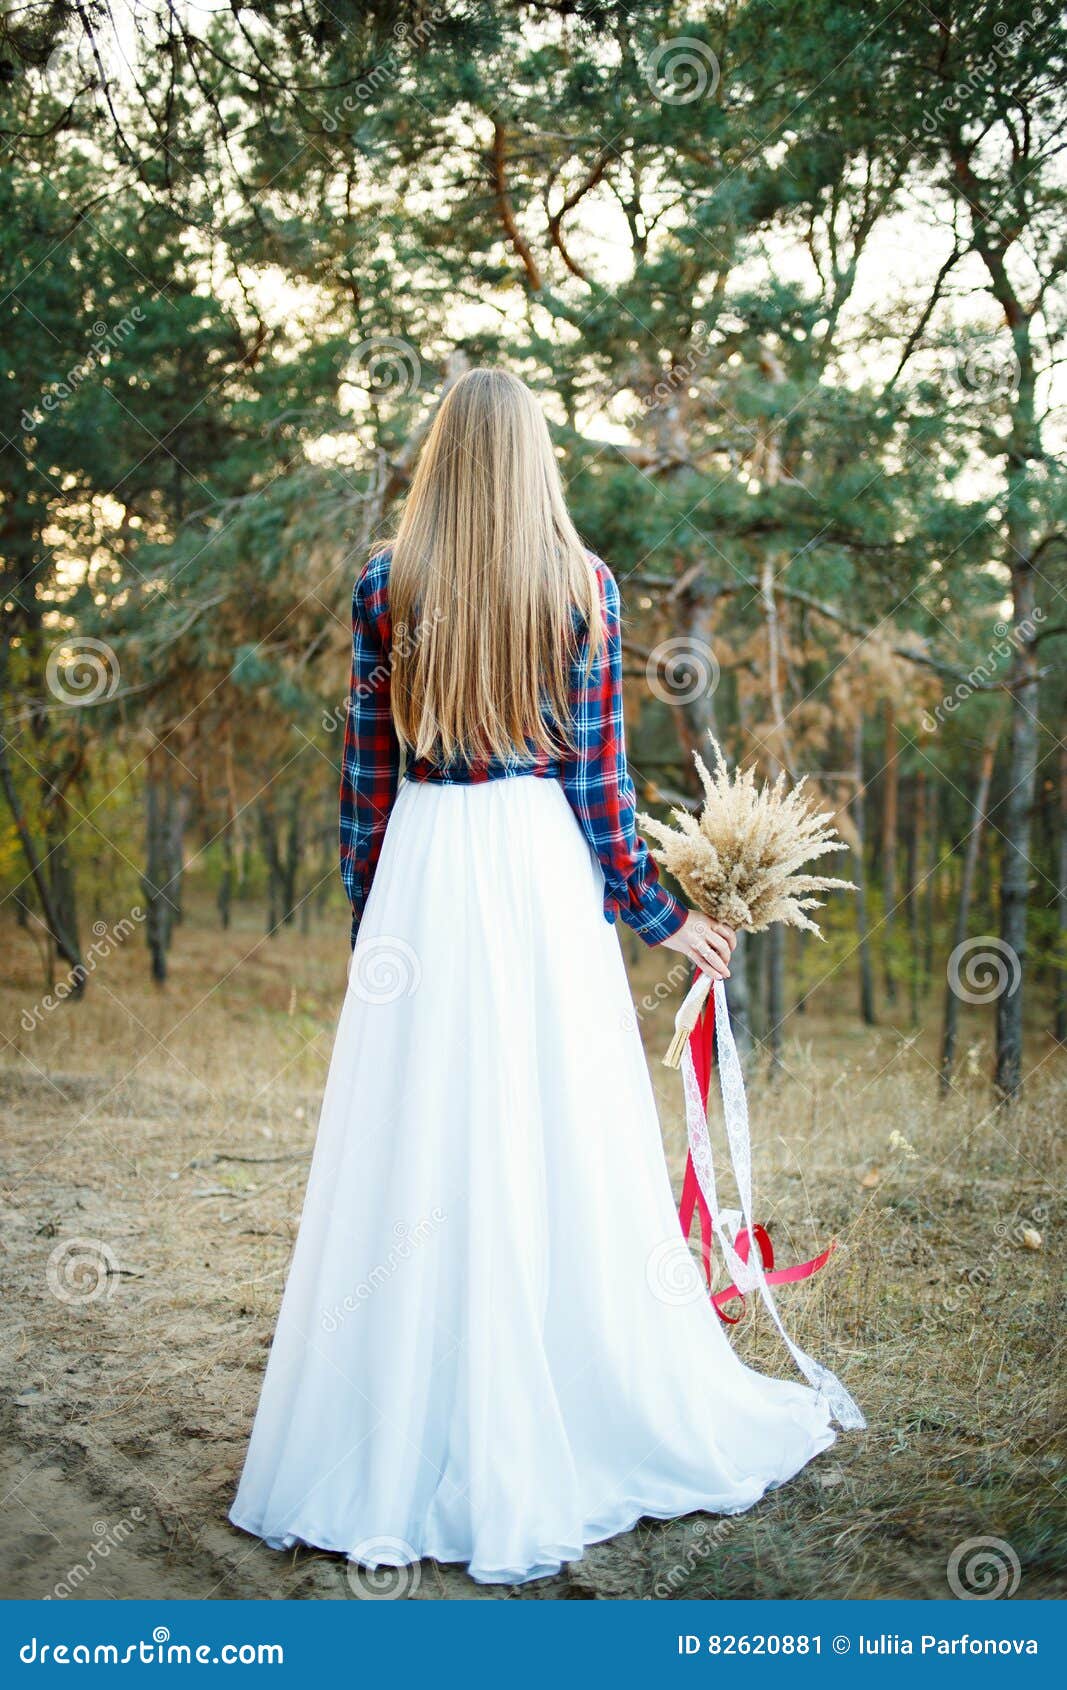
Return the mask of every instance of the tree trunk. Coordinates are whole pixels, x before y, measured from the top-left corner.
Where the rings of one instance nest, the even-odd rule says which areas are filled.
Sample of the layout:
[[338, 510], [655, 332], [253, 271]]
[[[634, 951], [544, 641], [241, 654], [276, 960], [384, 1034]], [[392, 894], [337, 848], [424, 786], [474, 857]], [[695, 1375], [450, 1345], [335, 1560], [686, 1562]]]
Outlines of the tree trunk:
[[1008, 251], [1023, 232], [997, 205], [995, 191], [974, 172], [971, 153], [957, 128], [950, 141], [954, 186], [969, 219], [974, 247], [987, 272], [990, 292], [999, 304], [1012, 337], [1017, 370], [1011, 401], [1011, 425], [1005, 453], [1004, 552], [1012, 583], [1014, 655], [1009, 683], [1012, 704], [1006, 798], [998, 827], [1001, 836], [1000, 935], [1010, 982], [997, 999], [995, 1085], [1000, 1098], [1008, 1102], [1021, 1094], [1030, 844], [1039, 744], [1039, 680], [1035, 622], [1035, 577], [1032, 553], [1030, 464], [1041, 462], [1045, 456], [1036, 404], [1036, 372], [1032, 333], [1033, 315], [1045, 307], [1022, 298], [1008, 263]]
[[863, 769], [863, 718], [861, 713], [857, 718], [854, 737], [855, 792], [853, 804], [853, 821], [856, 833], [853, 871], [857, 890], [855, 902], [859, 943], [860, 1015], [865, 1025], [872, 1026], [876, 1024], [874, 996], [874, 979], [870, 945], [867, 903], [865, 858], [865, 793]]
[[223, 861], [223, 869], [217, 895], [217, 905], [220, 923], [223, 930], [228, 930], [231, 924], [233, 895], [235, 875], [233, 825], [232, 819], [228, 819], [224, 827], [222, 837]]
[[281, 865], [282, 872], [283, 922], [287, 925], [292, 923], [296, 910], [297, 890], [302, 844], [302, 795], [295, 787], [290, 795], [285, 857]]
[[[44, 806], [45, 841], [47, 846], [47, 860], [52, 906], [64, 931], [68, 933], [77, 933], [78, 927], [74, 870], [70, 855], [69, 842], [70, 827], [66, 802], [57, 789], [53, 789]], [[85, 974], [79, 969], [75, 969], [72, 996], [79, 997], [84, 989]]]
[[755, 1044], [755, 1036], [753, 1024], [753, 997], [750, 972], [752, 959], [750, 936], [742, 932], [738, 934], [736, 947], [731, 959], [730, 967], [731, 977], [726, 989], [731, 1023], [739, 1053], [744, 1062], [751, 1057]]
[[793, 930], [795, 934], [795, 962], [796, 978], [799, 983], [799, 990], [794, 1006], [794, 1013], [801, 1015], [807, 1014], [807, 992], [803, 984], [806, 977], [806, 964], [811, 936], [806, 930]]
[[[968, 931], [971, 901], [982, 836], [987, 817], [990, 790], [1000, 725], [991, 730], [983, 748], [977, 792], [974, 801], [972, 826], [967, 838], [954, 929], [952, 937], [954, 951], [965, 943]], [[945, 992], [940, 1074], [940, 1088], [943, 1094], [950, 1089], [955, 1055], [960, 1000], [948, 979]]]
[[166, 844], [168, 874], [167, 885], [173, 924], [180, 925], [183, 919], [184, 855], [184, 838], [191, 802], [189, 791], [184, 784], [180, 784], [172, 793], [168, 814]]
[[0, 737], [0, 780], [16, 831], [38, 899], [45, 924], [58, 955], [70, 965], [74, 978], [74, 993], [80, 993], [84, 985], [85, 974], [76, 928], [67, 928], [64, 913], [54, 899], [51, 881], [22, 808], [8, 758], [6, 739]]
[[277, 822], [272, 801], [264, 799], [258, 807], [261, 835], [268, 879], [268, 900], [267, 935], [273, 937], [280, 928], [284, 909], [283, 878], [278, 840]]
[[784, 1005], [785, 965], [785, 931], [781, 923], [775, 923], [770, 928], [767, 937], [767, 994], [766, 999], [770, 1060], [769, 1069], [772, 1079], [781, 1075], [783, 1068], [781, 1055], [782, 1043], [782, 1031], [785, 1013]]
[[328, 799], [326, 810], [319, 834], [321, 863], [315, 894], [316, 911], [320, 916], [324, 914], [328, 906], [337, 863], [337, 821], [335, 813], [335, 801], [331, 792]]
[[237, 790], [234, 769], [232, 732], [228, 732], [225, 743], [224, 767], [226, 815], [222, 833], [223, 869], [217, 900], [220, 923], [224, 930], [230, 928], [232, 917], [232, 907], [237, 871], [236, 859], [238, 816]]
[[1058, 867], [1056, 901], [1058, 940], [1055, 963], [1056, 973], [1053, 1032], [1058, 1043], [1067, 1043], [1067, 741], [1059, 745], [1058, 774], [1057, 846], [1055, 856]]
[[[675, 724], [687, 768], [694, 749], [706, 756], [708, 732], [716, 732], [713, 683], [715, 672], [711, 665], [715, 597], [691, 592], [683, 597], [686, 620], [686, 633], [693, 650], [693, 674], [696, 679], [705, 668], [709, 675], [709, 685], [687, 688], [674, 709]], [[752, 1019], [752, 996], [747, 966], [749, 948], [742, 933], [733, 956], [728, 994], [731, 1023], [740, 1056], [744, 1061], [750, 1057], [753, 1046]]]
[[693, 650], [689, 665], [679, 664], [679, 673], [684, 676], [676, 708], [678, 733], [685, 751], [687, 769], [691, 764], [692, 751], [697, 751], [707, 760], [709, 732], [718, 737], [715, 713], [715, 689], [718, 673], [714, 656], [714, 628], [716, 600], [714, 594], [694, 592], [686, 593], [683, 599], [687, 640]]
[[930, 785], [927, 826], [927, 871], [923, 894], [924, 898], [923, 943], [923, 980], [925, 997], [933, 977], [936, 923], [938, 904], [937, 900], [940, 835], [941, 790], [935, 785]]
[[171, 898], [171, 879], [173, 864], [172, 831], [173, 788], [165, 754], [157, 744], [149, 755], [145, 788], [146, 866], [141, 885], [146, 903], [146, 938], [150, 954], [152, 978], [160, 985], [166, 982], [168, 970], [167, 960], [174, 914]]
[[[795, 781], [783, 702], [781, 676], [782, 640], [774, 587], [773, 557], [768, 552], [761, 565], [761, 600], [767, 639], [767, 671], [770, 702], [774, 724], [775, 753], [769, 759], [768, 775], [773, 781], [785, 766]], [[781, 1055], [785, 992], [784, 987], [785, 952], [783, 931], [778, 923], [770, 928], [766, 950], [767, 986], [766, 999], [767, 1033], [770, 1050], [770, 1071], [773, 1077], [782, 1071]], [[772, 436], [765, 455], [764, 475], [769, 485], [775, 485], [779, 478], [780, 468], [776, 438]]]
[[895, 959], [893, 952], [897, 896], [897, 874], [899, 807], [899, 737], [893, 701], [886, 699], [884, 706], [885, 732], [885, 781], [882, 822], [882, 869], [884, 912], [883, 931], [883, 977], [887, 1003], [896, 1004], [897, 990]]
[[920, 766], [916, 772], [914, 780], [912, 811], [912, 827], [909, 845], [909, 885], [908, 904], [911, 954], [910, 985], [911, 1022], [916, 1028], [921, 1022], [921, 1004], [925, 989], [924, 972], [924, 951], [921, 914], [926, 824], [926, 771]]
[[999, 829], [1002, 839], [1000, 896], [1001, 906], [1000, 938], [1010, 957], [1011, 984], [997, 998], [995, 1087], [1001, 1098], [1009, 1101], [1019, 1096], [1022, 1089], [1023, 1013], [1029, 886], [1031, 821], [1038, 760], [1038, 675], [1033, 616], [1035, 605], [1033, 572], [1028, 557], [1016, 560], [1012, 572], [1016, 651], [1011, 687], [1012, 705], [1007, 790]]

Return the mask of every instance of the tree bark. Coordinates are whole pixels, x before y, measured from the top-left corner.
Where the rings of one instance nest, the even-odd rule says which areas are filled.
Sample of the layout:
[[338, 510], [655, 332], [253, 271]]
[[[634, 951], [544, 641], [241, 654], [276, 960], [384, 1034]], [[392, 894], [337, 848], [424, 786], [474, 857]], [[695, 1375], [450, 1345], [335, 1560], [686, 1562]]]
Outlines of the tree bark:
[[[744, 933], [739, 935], [731, 966], [731, 978], [728, 989], [731, 1023], [739, 1053], [744, 1062], [751, 1056], [754, 1043], [752, 1021], [753, 1000], [747, 965], [749, 948]], [[695, 749], [706, 754], [708, 733], [716, 731], [714, 689], [710, 686], [698, 690], [674, 708], [675, 726], [687, 766]], [[682, 600], [686, 616], [686, 634], [693, 647], [695, 665], [703, 664], [713, 649], [714, 595], [684, 594]]]
[[292, 923], [296, 910], [297, 888], [302, 848], [302, 794], [295, 787], [290, 794], [285, 856], [282, 862], [283, 921], [286, 926]]
[[152, 979], [158, 984], [165, 984], [168, 974], [168, 959], [174, 912], [171, 896], [171, 879], [173, 864], [172, 831], [173, 787], [164, 750], [157, 744], [148, 757], [145, 788], [146, 863], [142, 886], [146, 904], [146, 938], [150, 954]]
[[[69, 846], [70, 827], [66, 802], [61, 792], [54, 787], [48, 795], [44, 807], [45, 840], [47, 847], [47, 863], [52, 905], [64, 932], [76, 934], [78, 929], [75, 877]], [[75, 967], [71, 997], [80, 997], [84, 991], [85, 972]]]
[[1033, 570], [1028, 561], [1017, 559], [1012, 572], [1016, 651], [1011, 691], [1012, 705], [1007, 793], [1000, 824], [1002, 838], [1000, 939], [1018, 961], [1018, 989], [1003, 991], [997, 1000], [995, 1084], [999, 1097], [1010, 1102], [1022, 1092], [1023, 1012], [1026, 969], [1031, 823], [1038, 757], [1038, 676], [1036, 647], [1033, 640], [1035, 599]]
[[895, 936], [899, 813], [899, 736], [893, 700], [887, 699], [884, 704], [885, 746], [884, 790], [882, 824], [882, 869], [884, 912], [883, 929], [883, 977], [887, 1003], [895, 1005], [897, 997], [896, 965], [893, 949]]
[[753, 1023], [753, 997], [751, 975], [753, 949], [750, 936], [742, 932], [738, 934], [736, 947], [730, 962], [731, 978], [726, 989], [732, 1027], [740, 1056], [746, 1062], [751, 1058], [755, 1043], [755, 1031]]
[[70, 965], [76, 981], [75, 995], [83, 989], [85, 973], [76, 931], [67, 929], [61, 910], [54, 897], [51, 880], [46, 871], [34, 837], [25, 817], [8, 758], [6, 738], [0, 738], [0, 780], [15, 828], [40, 905], [44, 921], [57, 954]]
[[860, 1015], [865, 1025], [872, 1026], [876, 1024], [874, 993], [874, 978], [869, 935], [866, 882], [865, 851], [865, 793], [863, 769], [863, 716], [858, 714], [854, 732], [855, 792], [853, 803], [853, 819], [856, 835], [853, 870], [856, 884], [856, 910], [859, 947]]
[[282, 894], [282, 874], [277, 832], [277, 822], [272, 802], [265, 798], [258, 807], [262, 842], [268, 877], [268, 898], [267, 935], [273, 937], [280, 928], [284, 901]]
[[[986, 822], [999, 728], [999, 724], [991, 730], [983, 748], [977, 792], [974, 800], [972, 825], [967, 837], [952, 943], [954, 951], [965, 942], [968, 933], [971, 902], [982, 837]], [[950, 1089], [956, 1046], [960, 1000], [947, 980], [945, 993], [940, 1072], [940, 1089], [943, 1094]]]
[[767, 937], [767, 990], [766, 1001], [770, 1058], [769, 1069], [772, 1078], [779, 1077], [783, 1070], [781, 1053], [782, 1045], [782, 1031], [785, 1015], [785, 946], [784, 941], [785, 931], [781, 923], [775, 923], [770, 928]]
[[686, 626], [686, 635], [692, 646], [693, 675], [697, 677], [709, 671], [709, 685], [698, 690], [694, 696], [684, 695], [677, 707], [679, 737], [687, 753], [687, 765], [691, 762], [692, 751], [698, 751], [702, 757], [707, 758], [709, 732], [718, 738], [715, 710], [713, 655], [716, 600], [714, 594], [688, 593], [683, 598]]
[[231, 924], [233, 894], [235, 874], [234, 845], [232, 819], [228, 819], [222, 834], [223, 868], [217, 895], [217, 906], [220, 924], [223, 930], [228, 930]]
[[924, 768], [920, 766], [915, 773], [912, 800], [912, 826], [909, 844], [909, 881], [908, 904], [911, 958], [910, 979], [911, 1024], [917, 1027], [921, 1020], [921, 1004], [925, 989], [924, 970], [924, 951], [922, 931], [922, 889], [926, 824], [926, 777]]
[[[43, 858], [25, 814], [10, 763], [7, 734], [4, 730], [0, 735], [0, 781], [15, 829], [40, 906], [45, 925], [57, 955], [70, 965], [73, 977], [73, 993], [78, 996], [82, 992], [86, 975], [75, 923], [68, 924], [67, 914], [55, 896], [49, 866]], [[0, 643], [0, 702], [6, 699], [8, 666], [10, 649], [9, 640], [6, 636]]]
[[995, 1087], [1004, 1102], [1021, 1094], [1031, 829], [1038, 761], [1039, 675], [1034, 623], [1035, 593], [1029, 466], [1044, 456], [1036, 405], [1036, 365], [1032, 335], [1033, 317], [1042, 306], [1042, 295], [1024, 302], [1008, 264], [1009, 249], [1022, 233], [991, 184], [979, 178], [972, 165], [972, 150], [957, 127], [948, 141], [956, 195], [970, 222], [974, 249], [987, 271], [990, 292], [999, 304], [1012, 339], [1017, 371], [1010, 407], [1010, 427], [1005, 454], [1004, 549], [1012, 586], [1014, 655], [1010, 677], [1011, 715], [1007, 794], [998, 827], [1001, 834], [1000, 939], [1010, 956], [1015, 989], [1003, 991], [997, 1001]]
[[168, 815], [166, 844], [168, 873], [167, 886], [172, 915], [172, 924], [180, 925], [183, 919], [184, 865], [184, 847], [185, 833], [191, 802], [190, 795], [185, 785], [181, 784], [172, 792]]
[[[766, 631], [768, 687], [775, 734], [775, 752], [768, 760], [768, 774], [772, 780], [777, 778], [784, 765], [791, 767], [792, 759], [782, 697], [781, 674], [781, 633], [775, 594], [773, 559], [768, 552], [761, 565], [761, 600]], [[781, 925], [775, 924], [770, 929], [766, 950], [767, 985], [766, 990], [767, 1038], [770, 1054], [770, 1072], [773, 1077], [782, 1072], [781, 1056], [785, 993], [785, 950]], [[773, 436], [766, 449], [765, 476], [772, 487], [778, 480], [781, 469]]]
[[925, 995], [933, 978], [936, 922], [938, 907], [938, 881], [940, 848], [941, 788], [932, 783], [928, 792], [927, 843], [927, 872], [923, 890], [924, 911], [923, 928], [923, 977]]
[[1058, 764], [1058, 814], [1057, 821], [1058, 837], [1056, 854], [1058, 866], [1056, 904], [1058, 935], [1054, 1022], [1054, 1036], [1059, 1043], [1067, 1043], [1067, 741], [1060, 746]]

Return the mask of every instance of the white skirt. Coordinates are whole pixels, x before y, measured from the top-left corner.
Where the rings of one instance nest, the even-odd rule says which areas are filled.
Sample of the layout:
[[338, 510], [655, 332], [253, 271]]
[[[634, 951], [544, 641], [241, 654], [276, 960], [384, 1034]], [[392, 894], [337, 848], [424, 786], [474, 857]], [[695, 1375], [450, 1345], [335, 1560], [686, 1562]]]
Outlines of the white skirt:
[[366, 909], [332, 1057], [302, 1220], [232, 1521], [278, 1548], [304, 1541], [373, 1566], [430, 1558], [467, 1564], [474, 1580], [511, 1583], [547, 1574], [645, 1516], [742, 1512], [835, 1440], [825, 1403], [806, 1385], [765, 1378], [735, 1357], [679, 1232], [651, 1088], [616, 932], [603, 918], [603, 875], [557, 782], [520, 776], [475, 786], [402, 783]]

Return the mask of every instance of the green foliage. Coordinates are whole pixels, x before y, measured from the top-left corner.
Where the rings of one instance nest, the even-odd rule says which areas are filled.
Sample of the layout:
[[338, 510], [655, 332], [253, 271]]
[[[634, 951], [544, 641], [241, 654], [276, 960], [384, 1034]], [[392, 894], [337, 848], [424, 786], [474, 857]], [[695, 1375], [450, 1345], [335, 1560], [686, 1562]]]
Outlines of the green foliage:
[[[1054, 160], [1061, 114], [1064, 22], [1047, 0], [972, 8], [963, 27], [949, 6], [712, 4], [695, 17], [676, 5], [343, 4], [319, 13], [287, 0], [199, 17], [150, 4], [135, 79], [120, 68], [103, 11], [59, 2], [4, 26], [13, 72], [1, 87], [0, 264], [12, 300], [0, 366], [6, 416], [23, 420], [0, 445], [9, 701], [23, 795], [80, 746], [87, 794], [118, 755], [137, 767], [149, 746], [164, 745], [196, 785], [210, 832], [229, 806], [329, 788], [339, 740], [351, 581], [368, 544], [392, 527], [433, 397], [461, 363], [506, 361], [545, 397], [579, 527], [623, 579], [636, 641], [673, 636], [712, 621], [724, 679], [713, 706], [735, 747], [768, 755], [768, 672], [759, 579], [770, 564], [781, 616], [786, 720], [806, 767], [848, 762], [853, 716], [874, 716], [887, 684], [868, 665], [868, 633], [929, 660], [905, 670], [906, 748], [922, 709], [984, 659], [1004, 611], [1022, 513], [1050, 615], [1064, 579], [1065, 490], [1056, 463], [1056, 360], [1064, 329], [1065, 198]], [[55, 709], [43, 671], [59, 635], [105, 640], [117, 652], [122, 686], [91, 712]], [[973, 688], [962, 715], [926, 751], [944, 784], [943, 844], [966, 837], [974, 749], [998, 694]], [[694, 712], [665, 711], [654, 739], [677, 739], [676, 760], [659, 758], [664, 786], [685, 788]], [[982, 248], [997, 248], [1028, 313], [1025, 334], [982, 268]], [[866, 734], [875, 821], [883, 799], [879, 735]], [[1062, 666], [1062, 639], [1049, 635], [1041, 662]], [[675, 38], [686, 37], [690, 65], [671, 64]], [[993, 210], [972, 216], [979, 189]]]

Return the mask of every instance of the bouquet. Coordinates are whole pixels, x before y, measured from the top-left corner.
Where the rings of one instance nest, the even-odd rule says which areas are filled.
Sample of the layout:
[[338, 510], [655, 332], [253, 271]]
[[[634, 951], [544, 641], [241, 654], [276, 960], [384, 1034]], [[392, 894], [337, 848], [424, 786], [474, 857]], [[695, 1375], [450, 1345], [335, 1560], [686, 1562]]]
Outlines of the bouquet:
[[[845, 1428], [865, 1425], [860, 1409], [835, 1375], [801, 1350], [787, 1334], [772, 1297], [771, 1284], [794, 1282], [811, 1276], [829, 1260], [834, 1244], [810, 1261], [776, 1271], [769, 1235], [752, 1220], [751, 1155], [747, 1101], [741, 1064], [732, 1033], [723, 981], [715, 981], [712, 1007], [705, 1013], [711, 980], [700, 972], [675, 1018], [675, 1034], [663, 1062], [682, 1071], [689, 1149], [680, 1213], [684, 1235], [688, 1237], [694, 1212], [699, 1210], [703, 1261], [711, 1290], [711, 1238], [716, 1234], [734, 1281], [711, 1299], [720, 1316], [732, 1324], [724, 1309], [750, 1289], [756, 1289], [802, 1374], [827, 1399], [832, 1416]], [[730, 772], [716, 740], [710, 736], [715, 762], [714, 774], [693, 754], [706, 797], [699, 818], [675, 809], [672, 826], [639, 816], [655, 859], [678, 880], [689, 902], [708, 917], [740, 931], [757, 932], [778, 921], [822, 935], [808, 912], [821, 906], [820, 892], [852, 888], [852, 883], [799, 871], [810, 861], [845, 848], [828, 812], [818, 810], [801, 781], [787, 792], [783, 773], [771, 785], [757, 786], [753, 770]], [[741, 1206], [740, 1211], [719, 1210], [707, 1117], [712, 1032], [717, 1058], [727, 1139]]]
[[[806, 793], [804, 780], [786, 792], [784, 772], [769, 786], [757, 787], [752, 769], [730, 773], [717, 741], [709, 734], [715, 758], [714, 776], [697, 753], [693, 755], [706, 798], [699, 818], [674, 809], [675, 828], [643, 815], [637, 819], [657, 844], [651, 847], [653, 857], [679, 881], [689, 903], [711, 919], [739, 931], [760, 932], [776, 921], [823, 936], [807, 912], [822, 905], [815, 892], [855, 889], [848, 881], [796, 872], [805, 862], [846, 848], [827, 813], [818, 811]], [[711, 986], [710, 978], [700, 973], [677, 1016], [675, 1037], [664, 1058], [664, 1064], [677, 1069], [687, 1040], [695, 1027]]]

